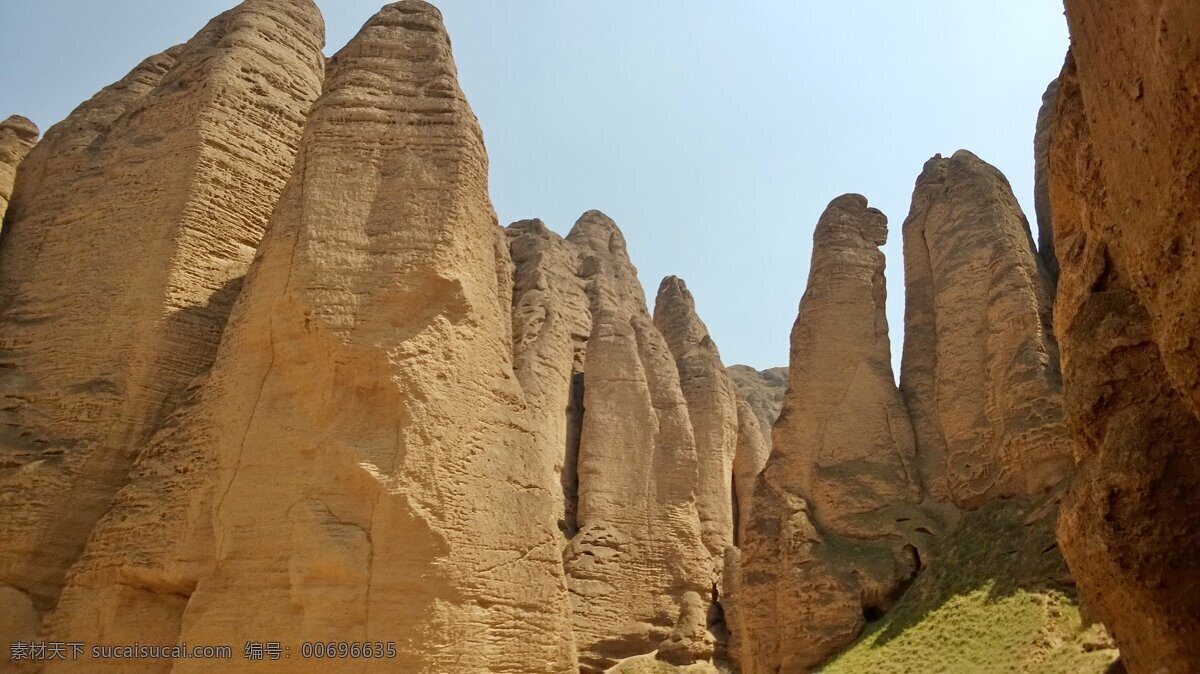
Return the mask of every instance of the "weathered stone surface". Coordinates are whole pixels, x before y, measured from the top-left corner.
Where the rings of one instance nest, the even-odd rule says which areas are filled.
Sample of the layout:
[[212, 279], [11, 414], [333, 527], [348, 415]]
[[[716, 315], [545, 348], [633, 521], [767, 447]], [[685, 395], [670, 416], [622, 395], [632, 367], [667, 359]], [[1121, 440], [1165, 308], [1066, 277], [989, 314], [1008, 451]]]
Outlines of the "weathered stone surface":
[[649, 317], [644, 295], [626, 251], [624, 239], [612, 220], [595, 210], [582, 215], [566, 240], [580, 249], [581, 274], [586, 280], [592, 323], [585, 354], [584, 411], [578, 457], [578, 531], [564, 554], [581, 665], [592, 671], [602, 671], [620, 659], [653, 651], [674, 625], [679, 601], [685, 592], [712, 593], [712, 563], [702, 541], [696, 501], [696, 486], [699, 474], [695, 440], [676, 364], [664, 339]]
[[1200, 327], [1200, 269], [1196, 241], [1200, 208], [1200, 99], [1184, 94], [1200, 87], [1200, 6], [1183, 0], [1093, 5], [1072, 0], [1065, 4], [1073, 38], [1054, 114], [1050, 156], [1051, 192], [1061, 273], [1054, 326], [1062, 348], [1066, 416], [1075, 440], [1078, 470], [1064, 504], [1057, 534], [1064, 554], [1089, 608], [1110, 628], [1129, 672], [1193, 672], [1200, 661], [1200, 572], [1195, 552], [1200, 546]]
[[771, 446], [771, 430], [781, 411], [789, 377], [787, 367], [772, 368], [760, 371], [744, 365], [732, 365], [727, 368], [727, 374], [737, 390], [746, 400], [757, 417], [767, 451]]
[[[299, 659], [295, 650], [302, 641], [396, 642], [397, 657], [361, 662], [361, 670], [452, 672], [576, 671], [560, 545], [552, 517], [557, 484], [548, 484], [553, 458], [537, 453], [525, 415], [526, 401], [512, 366], [510, 261], [487, 194], [487, 157], [477, 123], [458, 85], [450, 48], [438, 11], [426, 3], [408, 0], [385, 6], [333, 60], [323, 94], [312, 108], [294, 170], [243, 290], [210, 376], [200, 384], [177, 434], [166, 430], [138, 463], [137, 474], [99, 530], [72, 579], [80, 591], [65, 597], [57, 623], [64, 634], [90, 628], [87, 639], [125, 632], [124, 616], [157, 617], [161, 627], [144, 633], [190, 643], [235, 643], [260, 633], [294, 648], [287, 670], [326, 671], [329, 661]], [[176, 663], [173, 671], [197, 671], [210, 665], [192, 659]]]
[[14, 114], [0, 123], [0, 231], [2, 231], [3, 222], [13, 190], [17, 168], [37, 141], [39, 133], [37, 126], [32, 121]]
[[752, 497], [757, 477], [766, 465], [770, 452], [769, 448], [763, 440], [758, 417], [744, 398], [739, 397], [737, 404], [737, 420], [738, 426], [736, 452], [733, 464], [733, 485], [734, 495], [733, 504], [735, 516], [735, 544], [741, 546], [752, 510]]
[[919, 463], [925, 488], [934, 499], [973, 509], [993, 497], [1037, 493], [1055, 484], [1071, 470], [1070, 448], [1062, 418], [1057, 349], [1051, 333], [1050, 282], [1035, 253], [1027, 224], [1003, 174], [962, 149], [949, 158], [937, 156], [927, 162], [914, 191], [912, 208], [903, 228], [906, 288], [905, 337], [900, 386], [911, 414], [919, 448]]
[[686, 592], [682, 599], [678, 618], [675, 626], [668, 637], [658, 647], [657, 658], [665, 662], [681, 666], [709, 660], [713, 657], [714, 645], [713, 635], [707, 629], [707, 605], [696, 592]]
[[1060, 81], [1056, 79], [1050, 82], [1042, 98], [1042, 103], [1037, 117], [1034, 144], [1034, 196], [1036, 217], [1038, 228], [1038, 241], [1037, 252], [1053, 284], [1057, 279], [1059, 272], [1059, 265], [1055, 254], [1053, 221], [1049, 190], [1049, 154], [1052, 117]]
[[250, 0], [214, 19], [189, 42], [143, 62], [125, 78], [102, 91], [45, 134], [20, 167], [0, 251], [0, 483], [0, 534], [7, 542], [0, 551], [0, 581], [27, 599], [6, 603], [1, 612], [45, 611], [56, 603], [65, 574], [127, 476], [134, 457], [191, 379], [209, 368], [234, 297], [292, 165], [304, 115], [320, 90], [323, 25], [315, 6], [306, 1]]
[[736, 639], [743, 673], [808, 670], [850, 642], [862, 628], [865, 613], [886, 609], [903, 583], [917, 571], [916, 547], [906, 543], [920, 518], [914, 507], [920, 499], [912, 429], [892, 375], [885, 308], [884, 259], [879, 247], [886, 241], [886, 218], [858, 195], [845, 195], [832, 201], [816, 227], [809, 280], [791, 338], [790, 382], [781, 415], [774, 429], [774, 449], [758, 481], [740, 564], [740, 581], [736, 587], [737, 623], [745, 631]]
[[696, 312], [694, 299], [682, 279], [670, 275], [662, 281], [657, 294], [654, 311], [654, 322], [664, 337], [674, 357], [695, 440], [698, 475], [695, 498], [701, 525], [702, 538], [714, 562], [714, 582], [719, 585], [725, 548], [734, 544], [733, 466], [738, 445], [738, 423], [737, 398], [715, 344]]

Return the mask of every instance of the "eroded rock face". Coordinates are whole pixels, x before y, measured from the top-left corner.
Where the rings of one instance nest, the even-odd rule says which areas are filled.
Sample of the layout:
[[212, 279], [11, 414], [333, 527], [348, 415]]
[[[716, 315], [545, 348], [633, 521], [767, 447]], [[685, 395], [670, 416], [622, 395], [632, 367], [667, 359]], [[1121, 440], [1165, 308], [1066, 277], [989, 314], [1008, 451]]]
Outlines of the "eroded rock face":
[[714, 646], [713, 635], [708, 631], [706, 621], [707, 605], [696, 592], [686, 592], [682, 599], [679, 615], [675, 627], [669, 636], [658, 647], [657, 656], [660, 660], [679, 666], [683, 666], [710, 660], [713, 654]]
[[1200, 311], [1200, 269], [1196, 241], [1200, 186], [1195, 179], [1200, 162], [1200, 100], [1180, 94], [1200, 87], [1200, 5], [1165, 1], [1100, 6], [1070, 1], [1066, 9], [1073, 38], [1054, 113], [1050, 160], [1050, 184], [1061, 273], [1054, 326], [1062, 348], [1066, 416], [1075, 441], [1078, 472], [1065, 499], [1057, 532], [1061, 547], [1086, 603], [1111, 631], [1129, 672], [1192, 672], [1200, 657], [1200, 572], [1194, 553], [1200, 546], [1200, 371]]
[[250, 0], [214, 19], [188, 43], [148, 59], [51, 129], [20, 166], [0, 253], [0, 460], [3, 464], [0, 533], [8, 543], [0, 551], [0, 583], [21, 599], [0, 608], [30, 617], [55, 605], [68, 567], [78, 558], [93, 528], [127, 478], [134, 457], [191, 380], [210, 366], [233, 299], [292, 165], [304, 117], [321, 86], [323, 22], [311, 1]]
[[738, 401], [715, 344], [696, 312], [694, 299], [681, 279], [671, 276], [663, 280], [658, 290], [654, 312], [654, 322], [664, 337], [674, 357], [696, 444], [698, 477], [695, 498], [701, 524], [702, 538], [715, 563], [714, 580], [719, 584], [725, 548], [734, 544], [733, 466], [738, 445]]
[[[553, 457], [539, 455], [525, 414], [526, 398], [512, 367], [510, 260], [487, 195], [487, 161], [480, 129], [458, 85], [449, 42], [436, 8], [407, 0], [384, 7], [332, 61], [323, 95], [312, 108], [295, 167], [234, 311], [215, 364], [175, 430], [166, 429], [137, 464], [134, 482], [122, 492], [76, 571], [55, 625], [65, 634], [125, 634], [127, 614], [159, 622], [130, 630], [190, 643], [234, 643], [260, 632], [294, 647], [305, 640], [395, 642], [396, 658], [362, 662], [365, 670], [455, 672], [504, 671], [576, 671], [559, 537], [552, 521], [557, 484], [548, 484]], [[287, 669], [326, 670], [328, 662], [297, 660], [295, 652]], [[195, 671], [210, 665], [184, 660], [171, 671]]]
[[886, 239], [886, 218], [860, 195], [845, 195], [832, 201], [816, 227], [809, 281], [792, 334], [790, 381], [781, 416], [775, 426], [773, 452], [758, 480], [740, 563], [740, 581], [736, 589], [737, 621], [743, 631], [737, 639], [742, 672], [806, 671], [849, 643], [862, 628], [865, 612], [885, 609], [903, 582], [916, 572], [915, 547], [906, 543], [909, 529], [919, 518], [915, 505], [920, 499], [912, 429], [892, 375], [885, 309], [884, 259], [879, 247]]
[[1037, 252], [1052, 282], [1056, 282], [1059, 272], [1059, 267], [1054, 248], [1054, 234], [1049, 182], [1049, 155], [1052, 119], [1059, 86], [1058, 78], [1050, 82], [1042, 98], [1042, 102], [1037, 118], [1034, 145], [1034, 194], [1036, 217], [1038, 228], [1038, 241]]
[[1051, 333], [1050, 281], [1035, 254], [1027, 224], [1003, 174], [965, 150], [946, 158], [936, 156], [927, 162], [914, 191], [912, 208], [903, 228], [906, 289], [904, 350], [900, 386], [910, 411], [919, 449], [919, 463], [926, 490], [934, 499], [972, 509], [997, 496], [1039, 493], [1062, 479], [1071, 469], [1070, 449], [1062, 419], [1057, 348]]
[[741, 396], [745, 398], [758, 420], [758, 424], [768, 452], [771, 446], [771, 430], [781, 411], [789, 377], [787, 367], [773, 368], [759, 371], [744, 365], [732, 365], [727, 368], [727, 374]]
[[39, 133], [37, 126], [32, 121], [14, 114], [0, 123], [0, 231], [2, 231], [2, 226], [14, 185], [17, 168], [37, 141]]

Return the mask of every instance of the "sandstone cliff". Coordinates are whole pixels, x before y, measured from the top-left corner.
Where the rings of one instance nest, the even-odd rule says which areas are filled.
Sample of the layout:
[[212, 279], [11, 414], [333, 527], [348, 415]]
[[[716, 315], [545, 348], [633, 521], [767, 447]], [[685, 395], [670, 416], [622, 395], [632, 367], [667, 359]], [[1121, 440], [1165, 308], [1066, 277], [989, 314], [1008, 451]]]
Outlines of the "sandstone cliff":
[[771, 430], [780, 413], [788, 383], [788, 367], [781, 367], [759, 371], [744, 365], [732, 365], [727, 368], [727, 374], [739, 393], [747, 402], [757, 418], [759, 427], [768, 451], [771, 445]]
[[884, 258], [879, 248], [886, 240], [886, 218], [858, 195], [845, 195], [832, 201], [816, 226], [809, 280], [791, 338], [790, 381], [781, 416], [775, 426], [773, 451], [757, 483], [740, 566], [740, 577], [735, 598], [742, 672], [806, 671], [852, 641], [862, 627], [865, 616], [887, 608], [904, 582], [919, 570], [917, 547], [908, 543], [920, 495], [912, 430], [892, 373], [885, 311]]
[[1054, 234], [1049, 181], [1049, 156], [1053, 115], [1059, 87], [1058, 78], [1050, 82], [1042, 98], [1042, 102], [1036, 121], [1034, 144], [1034, 194], [1036, 218], [1039, 233], [1037, 251], [1052, 282], [1056, 282], [1059, 272], [1059, 267], [1054, 248]]
[[7, 542], [0, 551], [0, 583], [7, 598], [0, 613], [21, 626], [9, 635], [36, 631], [36, 614], [55, 605], [67, 569], [78, 557], [94, 526], [126, 479], [134, 456], [190, 380], [209, 368], [240, 278], [245, 272], [291, 166], [304, 117], [321, 84], [322, 20], [311, 2], [250, 0], [214, 19], [188, 43], [146, 60], [120, 81], [102, 91], [48, 131], [20, 167], [0, 251], [0, 460], [1, 535]]
[[37, 141], [39, 133], [37, 126], [26, 118], [14, 114], [0, 123], [0, 232], [2, 232], [3, 222], [12, 193], [18, 167]]
[[1195, 238], [1200, 202], [1200, 126], [1200, 99], [1183, 94], [1200, 86], [1200, 5], [1179, 0], [1107, 4], [1067, 1], [1066, 9], [1073, 40], [1054, 113], [1050, 158], [1050, 185], [1061, 274], [1054, 324], [1062, 349], [1066, 415], [1075, 440], [1078, 472], [1065, 503], [1057, 535], [1085, 599], [1113, 633], [1130, 672], [1192, 672], [1200, 660], [1200, 575], [1194, 556], [1200, 545], [1200, 350], [1200, 260]]
[[911, 413], [918, 446], [921, 477], [931, 498], [972, 509], [997, 496], [1036, 494], [1059, 482], [1070, 470], [1070, 447], [1062, 421], [1057, 349], [1051, 333], [1050, 281], [1036, 256], [1027, 224], [1004, 176], [966, 150], [947, 158], [937, 156], [927, 162], [914, 191], [912, 207], [903, 227], [906, 289], [904, 353], [899, 384]]

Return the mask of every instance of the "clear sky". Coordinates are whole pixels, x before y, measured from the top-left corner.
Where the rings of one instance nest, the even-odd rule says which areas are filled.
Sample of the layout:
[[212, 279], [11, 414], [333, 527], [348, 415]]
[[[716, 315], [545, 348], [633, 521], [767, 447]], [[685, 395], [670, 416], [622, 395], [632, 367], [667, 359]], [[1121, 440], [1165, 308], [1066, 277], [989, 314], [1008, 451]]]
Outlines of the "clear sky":
[[[491, 157], [491, 195], [502, 223], [537, 216], [563, 235], [585, 209], [601, 208], [620, 224], [651, 301], [664, 274], [685, 278], [727, 364], [745, 363], [762, 368], [787, 364], [789, 334], [807, 278], [813, 226], [827, 203], [840, 193], [860, 192], [890, 217], [892, 234], [887, 245], [890, 327], [896, 364], [904, 325], [900, 226], [908, 211], [913, 184], [926, 158], [965, 147], [1004, 171], [1032, 220], [1032, 142], [1041, 93], [1060, 68], [1068, 41], [1060, 0], [759, 0], [725, 1], [439, 0], [452, 40], [463, 87], [482, 125]], [[44, 129], [148, 56], [187, 39], [233, 0], [0, 0], [0, 117], [23, 113]], [[317, 0], [327, 19], [327, 54], [340, 48], [381, 4], [381, 0]]]

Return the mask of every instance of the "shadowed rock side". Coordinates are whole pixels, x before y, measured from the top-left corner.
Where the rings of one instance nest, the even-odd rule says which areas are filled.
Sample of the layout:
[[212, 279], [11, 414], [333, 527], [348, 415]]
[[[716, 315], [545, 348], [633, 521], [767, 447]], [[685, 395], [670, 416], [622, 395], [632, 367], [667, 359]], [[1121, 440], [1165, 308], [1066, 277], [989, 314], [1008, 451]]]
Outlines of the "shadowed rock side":
[[[170, 643], [235, 643], [259, 633], [293, 646], [287, 669], [326, 671], [328, 661], [296, 659], [301, 641], [396, 642], [396, 658], [358, 661], [363, 671], [474, 672], [576, 671], [559, 540], [551, 520], [557, 485], [547, 484], [553, 459], [537, 453], [525, 414], [526, 400], [512, 368], [510, 263], [487, 194], [487, 161], [480, 129], [458, 85], [449, 42], [436, 8], [411, 0], [386, 6], [333, 60], [324, 92], [312, 109], [296, 165], [242, 292], [215, 364], [178, 430], [160, 435], [94, 539], [74, 578], [82, 589], [60, 612], [63, 633], [77, 634], [99, 615], [115, 617], [92, 628], [104, 635], [126, 630], [122, 616], [159, 614], [162, 627], [139, 626]], [[197, 659], [176, 662], [172, 671], [197, 671], [211, 666]]]
[[214, 19], [189, 42], [143, 62], [125, 78], [99, 93], [50, 130], [20, 166], [0, 251], [0, 485], [5, 516], [0, 522], [0, 583], [11, 600], [3, 602], [5, 618], [21, 612], [22, 628], [7, 635], [27, 634], [35, 613], [55, 605], [66, 570], [78, 557], [93, 528], [127, 478], [133, 458], [187, 383], [210, 366], [240, 277], [245, 273], [293, 162], [303, 120], [320, 87], [323, 25], [315, 6], [306, 1], [250, 0]]
[[758, 424], [767, 450], [771, 448], [771, 430], [781, 411], [785, 392], [787, 388], [789, 375], [787, 366], [759, 371], [744, 365], [732, 365], [727, 368], [727, 375], [741, 396], [745, 398], [758, 420]]
[[1104, 5], [1067, 1], [1067, 15], [1073, 38], [1054, 114], [1050, 160], [1050, 183], [1061, 272], [1054, 324], [1062, 349], [1066, 417], [1075, 441], [1078, 470], [1064, 503], [1057, 535], [1087, 606], [1111, 630], [1129, 672], [1195, 672], [1200, 657], [1200, 457], [1200, 383], [1200, 268], [1196, 238], [1200, 208], [1200, 99], [1182, 94], [1200, 89], [1200, 4], [1161, 1]]
[[18, 167], [37, 141], [39, 133], [37, 126], [32, 121], [14, 114], [0, 123], [0, 232], [2, 232], [3, 222], [13, 190]]
[[858, 195], [845, 195], [832, 201], [816, 227], [809, 281], [791, 337], [790, 382], [781, 416], [775, 426], [773, 451], [757, 483], [741, 561], [735, 613], [743, 632], [738, 638], [742, 672], [805, 672], [854, 639], [864, 624], [864, 615], [887, 609], [904, 583], [916, 573], [920, 561], [907, 533], [923, 521], [914, 504], [920, 500], [912, 430], [892, 374], [885, 309], [884, 258], [879, 248], [886, 239], [886, 218]]
[[671, 276], [663, 280], [658, 291], [654, 311], [654, 322], [666, 340], [675, 360], [695, 439], [698, 465], [696, 500], [703, 540], [714, 562], [714, 583], [720, 586], [724, 549], [734, 544], [733, 468], [738, 439], [737, 396], [727, 376], [717, 348], [696, 312], [694, 299], [682, 279]]
[[1049, 189], [1049, 153], [1052, 117], [1060, 81], [1056, 78], [1047, 86], [1037, 118], [1034, 145], [1034, 177], [1035, 181], [1034, 190], [1035, 211], [1039, 234], [1037, 252], [1050, 277], [1052, 285], [1056, 283], [1059, 272], [1059, 265], [1055, 255], [1053, 223]]
[[1062, 419], [1057, 349], [1050, 330], [1050, 282], [1034, 251], [1027, 224], [1003, 174], [965, 150], [946, 158], [936, 156], [927, 162], [914, 191], [911, 211], [903, 226], [906, 290], [904, 354], [899, 385], [912, 416], [924, 486], [933, 499], [972, 509], [997, 496], [1036, 494], [1057, 483], [1071, 468], [1070, 449]]
[[578, 530], [564, 553], [581, 664], [587, 671], [602, 671], [620, 659], [653, 651], [674, 626], [682, 596], [690, 590], [710, 596], [712, 584], [711, 561], [702, 541], [695, 491], [699, 474], [695, 440], [676, 364], [664, 339], [649, 317], [644, 295], [626, 251], [624, 239], [612, 220], [595, 210], [582, 215], [566, 239], [578, 251], [592, 322], [585, 353], [582, 429], [578, 455]]

